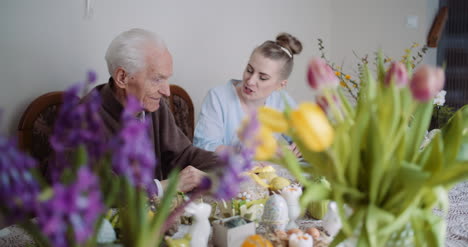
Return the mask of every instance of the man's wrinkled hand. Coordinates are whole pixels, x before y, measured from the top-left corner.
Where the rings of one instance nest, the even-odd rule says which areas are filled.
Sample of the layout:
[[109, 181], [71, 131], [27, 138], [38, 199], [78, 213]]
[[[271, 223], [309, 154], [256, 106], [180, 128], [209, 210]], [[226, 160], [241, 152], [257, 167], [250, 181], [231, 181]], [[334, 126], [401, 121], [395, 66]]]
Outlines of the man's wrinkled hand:
[[187, 166], [179, 173], [179, 177], [178, 190], [185, 193], [191, 191], [200, 184], [201, 180], [207, 174], [203, 172], [192, 166]]

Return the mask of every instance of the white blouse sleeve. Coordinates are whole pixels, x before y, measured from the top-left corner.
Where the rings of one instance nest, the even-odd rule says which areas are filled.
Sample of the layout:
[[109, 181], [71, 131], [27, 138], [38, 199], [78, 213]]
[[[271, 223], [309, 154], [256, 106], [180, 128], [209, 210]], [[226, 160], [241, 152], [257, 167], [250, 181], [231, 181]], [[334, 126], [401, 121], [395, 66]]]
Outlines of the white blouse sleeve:
[[210, 90], [208, 94], [205, 98], [203, 102], [194, 134], [194, 145], [200, 148], [210, 151], [214, 151], [219, 146], [223, 144], [224, 136], [224, 129], [223, 108], [221, 104], [221, 97], [214, 90]]

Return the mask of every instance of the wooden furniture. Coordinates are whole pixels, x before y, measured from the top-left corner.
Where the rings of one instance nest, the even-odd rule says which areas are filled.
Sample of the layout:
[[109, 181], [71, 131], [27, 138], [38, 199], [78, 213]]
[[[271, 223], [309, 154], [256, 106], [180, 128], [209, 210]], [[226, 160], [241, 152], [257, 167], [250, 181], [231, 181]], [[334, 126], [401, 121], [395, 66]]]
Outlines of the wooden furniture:
[[442, 7], [439, 11], [434, 21], [430, 31], [428, 35], [427, 42], [428, 47], [436, 48], [437, 47], [447, 20], [448, 16], [448, 7]]
[[194, 108], [193, 103], [188, 93], [181, 87], [177, 85], [171, 84], [170, 89], [171, 95], [167, 99], [168, 103], [173, 114], [175, 119], [175, 121], [178, 126], [191, 141], [193, 141], [194, 129]]
[[49, 137], [53, 131], [53, 126], [61, 104], [63, 103], [63, 96], [64, 92], [60, 91], [55, 91], [40, 96], [31, 103], [24, 112], [20, 120], [17, 131], [19, 147], [24, 151], [29, 153], [34, 158], [39, 161], [40, 167], [42, 172], [45, 172], [46, 167], [51, 150], [49, 142]]

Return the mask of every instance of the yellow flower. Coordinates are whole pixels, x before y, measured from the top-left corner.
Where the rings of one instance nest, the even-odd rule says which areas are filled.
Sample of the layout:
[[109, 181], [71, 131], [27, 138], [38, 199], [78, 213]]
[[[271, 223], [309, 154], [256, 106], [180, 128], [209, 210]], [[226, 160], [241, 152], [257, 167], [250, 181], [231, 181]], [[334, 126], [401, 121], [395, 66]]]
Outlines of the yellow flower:
[[342, 75], [341, 74], [341, 72], [337, 71], [335, 71], [335, 75], [338, 76]]
[[345, 79], [349, 80], [350, 78], [351, 80], [351, 76], [349, 75], [345, 75]]
[[316, 152], [320, 152], [325, 150], [332, 144], [334, 136], [334, 131], [322, 109], [316, 104], [310, 103], [302, 103], [297, 110], [293, 111], [290, 118], [290, 123], [296, 132], [298, 136], [307, 148], [311, 150]]
[[410, 52], [411, 54], [411, 50], [409, 49], [405, 49], [405, 53], [409, 54]]
[[356, 88], [357, 88], [357, 84], [353, 84], [353, 87]]
[[412, 48], [415, 48], [419, 46], [419, 44], [418, 43], [414, 43], [412, 46]]
[[348, 87], [346, 83], [344, 81], [340, 81], [340, 85], [343, 87]]
[[272, 108], [266, 107], [260, 107], [258, 111], [258, 118], [261, 124], [265, 126], [274, 132], [281, 132], [283, 133], [287, 131], [288, 125], [288, 124], [282, 112], [280, 112]]
[[277, 150], [277, 142], [274, 136], [273, 137], [273, 132], [268, 128], [264, 126], [260, 126], [259, 132], [258, 132], [256, 136], [256, 140], [260, 142], [260, 145], [257, 147], [255, 155], [255, 159], [258, 160], [267, 160], [271, 158], [275, 153]]

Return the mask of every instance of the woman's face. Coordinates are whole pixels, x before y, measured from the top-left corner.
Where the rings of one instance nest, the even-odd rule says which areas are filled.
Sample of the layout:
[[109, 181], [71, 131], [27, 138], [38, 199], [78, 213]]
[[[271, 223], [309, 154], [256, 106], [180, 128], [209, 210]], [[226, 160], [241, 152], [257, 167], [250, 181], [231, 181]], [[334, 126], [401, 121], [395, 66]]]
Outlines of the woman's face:
[[240, 90], [240, 96], [246, 101], [258, 101], [265, 100], [273, 91], [286, 86], [287, 80], [281, 78], [281, 70], [284, 65], [284, 61], [278, 61], [267, 58], [258, 52], [254, 52], [251, 57], [243, 74], [242, 88]]

